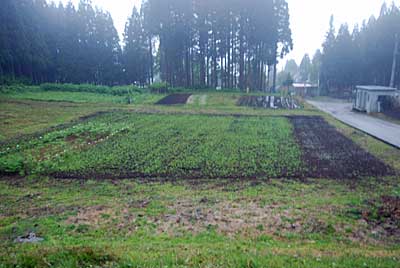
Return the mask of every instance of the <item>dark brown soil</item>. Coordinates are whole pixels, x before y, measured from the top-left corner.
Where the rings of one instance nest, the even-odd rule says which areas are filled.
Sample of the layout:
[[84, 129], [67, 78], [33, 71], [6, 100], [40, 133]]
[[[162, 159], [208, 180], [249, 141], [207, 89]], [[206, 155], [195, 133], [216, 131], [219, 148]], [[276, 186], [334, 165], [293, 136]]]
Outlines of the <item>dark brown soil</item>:
[[172, 94], [162, 99], [155, 104], [160, 105], [169, 105], [186, 104], [187, 102], [187, 101], [192, 94]]
[[303, 160], [307, 165], [306, 176], [312, 178], [354, 179], [365, 177], [373, 177], [390, 175], [394, 175], [394, 170], [346, 137], [325, 121], [322, 117], [316, 116], [293, 116], [288, 117], [293, 124], [295, 137], [303, 152]]
[[271, 109], [287, 109], [292, 110], [297, 109], [301, 109], [301, 105], [293, 98], [287, 97], [265, 96], [243, 96], [238, 100], [237, 105], [240, 106], [244, 106], [260, 108]]

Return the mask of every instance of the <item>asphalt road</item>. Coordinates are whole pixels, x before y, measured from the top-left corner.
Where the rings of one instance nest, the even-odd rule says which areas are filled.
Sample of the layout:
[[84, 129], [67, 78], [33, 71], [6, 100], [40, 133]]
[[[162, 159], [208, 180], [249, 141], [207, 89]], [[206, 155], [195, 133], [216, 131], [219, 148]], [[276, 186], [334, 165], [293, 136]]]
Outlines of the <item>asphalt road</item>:
[[330, 101], [314, 101], [308, 100], [307, 102], [321, 110], [332, 115], [334, 117], [340, 121], [364, 132], [374, 137], [392, 145], [400, 149], [400, 125], [376, 118], [363, 113], [353, 112], [351, 103], [340, 102]]

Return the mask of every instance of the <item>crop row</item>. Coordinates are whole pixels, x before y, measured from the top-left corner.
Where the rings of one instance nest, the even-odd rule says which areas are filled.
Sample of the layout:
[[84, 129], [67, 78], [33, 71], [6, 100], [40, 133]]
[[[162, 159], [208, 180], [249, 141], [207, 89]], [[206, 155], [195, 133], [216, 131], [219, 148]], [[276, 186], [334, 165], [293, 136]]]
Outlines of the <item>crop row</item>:
[[179, 178], [245, 178], [262, 176], [269, 177], [294, 176], [302, 168], [301, 153], [293, 138], [292, 127], [287, 118], [250, 118], [160, 115], [140, 115], [119, 112], [104, 115], [95, 119], [64, 130], [48, 133], [43, 137], [12, 148], [3, 148], [0, 156], [4, 162], [12, 162], [18, 158], [25, 172], [35, 172], [51, 174], [62, 177], [156, 177]]

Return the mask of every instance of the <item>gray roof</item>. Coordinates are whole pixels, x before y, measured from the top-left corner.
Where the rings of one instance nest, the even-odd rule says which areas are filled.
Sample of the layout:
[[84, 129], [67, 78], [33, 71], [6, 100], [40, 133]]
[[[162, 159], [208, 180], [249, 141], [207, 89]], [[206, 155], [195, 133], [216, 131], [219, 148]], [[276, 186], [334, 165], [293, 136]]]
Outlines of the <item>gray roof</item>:
[[369, 86], [357, 86], [356, 88], [358, 89], [372, 91], [396, 91], [396, 88], [387, 87], [381, 86], [367, 85]]

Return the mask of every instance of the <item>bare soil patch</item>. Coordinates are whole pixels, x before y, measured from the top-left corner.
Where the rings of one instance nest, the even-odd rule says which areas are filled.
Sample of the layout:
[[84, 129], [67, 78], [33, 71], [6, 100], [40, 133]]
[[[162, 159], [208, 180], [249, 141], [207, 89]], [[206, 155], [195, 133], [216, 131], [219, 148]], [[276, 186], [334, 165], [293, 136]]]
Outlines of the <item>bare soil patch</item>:
[[171, 214], [166, 214], [153, 220], [157, 227], [157, 233], [165, 233], [169, 235], [175, 235], [181, 232], [200, 233], [211, 228], [222, 234], [233, 236], [237, 234], [246, 234], [252, 236], [256, 236], [263, 233], [267, 234], [271, 234], [279, 230], [283, 232], [299, 232], [302, 230], [300, 222], [301, 218], [297, 215], [297, 211], [289, 210], [283, 210], [277, 205], [261, 205], [257, 200], [242, 202], [225, 201], [221, 202], [211, 203], [204, 197], [199, 203], [189, 200], [179, 200], [168, 209], [176, 213]]
[[289, 118], [293, 124], [295, 137], [302, 150], [303, 161], [307, 164], [307, 170], [304, 175], [308, 177], [317, 178], [352, 179], [356, 179], [362, 177], [370, 177], [394, 175], [393, 169], [363, 149], [338, 131], [321, 117], [317, 116], [294, 116]]
[[293, 98], [289, 97], [267, 96], [243, 96], [238, 100], [237, 105], [240, 106], [244, 106], [261, 108], [270, 109], [290, 109], [288, 110], [300, 109], [302, 108], [298, 101]]
[[193, 94], [172, 94], [162, 99], [155, 104], [160, 105], [173, 105], [182, 104], [186, 104], [188, 100], [191, 96]]
[[372, 229], [371, 233], [376, 236], [381, 237], [386, 237], [391, 239], [395, 242], [400, 242], [400, 197], [388, 196], [383, 196], [378, 200], [372, 200], [368, 202], [369, 209], [362, 212], [363, 220], [365, 220]]
[[75, 216], [69, 217], [66, 221], [67, 224], [82, 224], [95, 226], [100, 224], [100, 223], [104, 221], [103, 219], [104, 215], [109, 215], [113, 214], [113, 209], [103, 206], [93, 206], [91, 207], [83, 208], [79, 209], [78, 214]]

